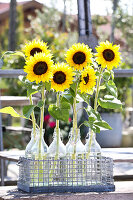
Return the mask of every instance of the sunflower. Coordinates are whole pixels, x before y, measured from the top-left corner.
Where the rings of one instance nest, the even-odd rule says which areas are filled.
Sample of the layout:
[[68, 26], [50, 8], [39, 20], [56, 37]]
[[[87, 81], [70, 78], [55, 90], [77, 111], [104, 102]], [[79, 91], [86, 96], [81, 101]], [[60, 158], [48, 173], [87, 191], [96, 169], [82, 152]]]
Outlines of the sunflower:
[[67, 64], [68, 63], [71, 67], [73, 67], [78, 70], [82, 70], [83, 68], [87, 66], [87, 64], [92, 62], [91, 58], [92, 58], [91, 48], [90, 50], [89, 47], [87, 45], [78, 43], [73, 45], [72, 46], [67, 52], [66, 57]]
[[35, 81], [37, 82], [35, 83], [38, 83], [42, 81], [42, 82], [49, 81], [50, 77], [51, 79], [52, 73], [52, 68], [53, 62], [49, 56], [50, 55], [46, 55], [43, 53], [38, 53], [33, 56], [35, 57], [30, 57], [30, 59], [26, 61], [26, 66], [24, 66], [24, 70], [27, 74], [27, 79], [32, 82]]
[[46, 49], [48, 48], [45, 42], [38, 40], [34, 40], [32, 41], [28, 43], [27, 42], [23, 50], [25, 54], [27, 57], [28, 58], [31, 56], [33, 56], [37, 53], [41, 53], [41, 52], [46, 54], [50, 54], [50, 50]]
[[94, 69], [92, 67], [88, 66], [89, 67], [86, 67], [84, 71], [81, 72], [81, 81], [79, 85], [79, 88], [82, 94], [84, 92], [87, 93], [91, 93], [91, 92], [95, 86], [96, 84], [96, 78]]
[[120, 58], [119, 45], [111, 45], [113, 44], [108, 41], [104, 42], [102, 42], [99, 44], [101, 45], [96, 48], [97, 52], [96, 54], [95, 54], [97, 58], [96, 57], [96, 61], [97, 61], [99, 65], [100, 63], [102, 68], [108, 67], [107, 68], [107, 69], [112, 70], [113, 67], [117, 67], [120, 61]]
[[53, 76], [51, 82], [51, 88], [55, 89], [58, 93], [58, 91], [63, 91], [71, 86], [69, 85], [73, 83], [74, 76], [73, 78], [74, 74], [74, 73], [71, 67], [70, 68], [67, 64], [63, 63], [59, 64], [61, 63], [57, 63], [57, 65], [56, 63], [53, 69]]

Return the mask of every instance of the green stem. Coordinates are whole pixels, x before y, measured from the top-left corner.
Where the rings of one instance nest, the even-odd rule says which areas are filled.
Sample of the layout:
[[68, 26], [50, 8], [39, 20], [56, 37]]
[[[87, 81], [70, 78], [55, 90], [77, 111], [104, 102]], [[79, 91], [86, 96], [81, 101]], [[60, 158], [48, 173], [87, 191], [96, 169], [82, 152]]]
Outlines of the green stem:
[[[100, 88], [100, 86], [102, 75], [103, 70], [104, 69], [100, 68], [100, 72], [97, 82], [97, 84], [95, 96], [94, 106], [94, 110], [97, 111], [97, 105]], [[89, 149], [86, 155], [87, 157], [88, 158], [90, 154], [92, 141], [93, 135], [94, 134], [95, 134], [91, 129], [90, 133], [89, 148]]]
[[[34, 140], [36, 137], [36, 122], [34, 112], [33, 110], [31, 114], [32, 120], [33, 128]], [[29, 96], [30, 104], [33, 105], [32, 96], [32, 95]]]
[[[93, 131], [91, 129], [90, 134], [89, 147], [89, 149], [86, 155], [87, 160], [88, 159], [90, 154], [91, 149], [91, 145], [93, 136]], [[94, 134], [95, 134], [95, 133], [94, 132]]]
[[101, 67], [100, 72], [100, 74], [97, 81], [97, 87], [95, 97], [94, 106], [94, 110], [97, 111], [97, 105], [98, 99], [100, 88], [100, 86], [102, 74], [103, 69]]
[[[55, 159], [58, 159], [59, 155], [59, 136], [60, 138], [59, 133], [59, 120], [56, 120], [56, 132], [57, 140], [56, 153]], [[56, 104], [58, 108], [59, 106], [59, 92], [57, 92], [57, 103]]]
[[41, 90], [42, 97], [43, 105], [41, 108], [41, 112], [40, 123], [40, 129], [39, 142], [39, 156], [41, 156], [41, 144], [42, 136], [43, 128], [44, 114], [44, 103], [45, 99], [44, 94], [45, 87], [44, 82]]

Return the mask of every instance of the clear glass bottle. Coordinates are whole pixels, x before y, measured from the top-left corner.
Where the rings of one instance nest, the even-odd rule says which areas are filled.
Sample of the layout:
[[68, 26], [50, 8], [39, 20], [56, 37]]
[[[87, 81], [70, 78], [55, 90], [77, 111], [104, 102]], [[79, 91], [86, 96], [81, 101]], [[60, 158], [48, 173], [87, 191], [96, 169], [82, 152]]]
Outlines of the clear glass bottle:
[[85, 153], [85, 147], [80, 138], [80, 129], [75, 129], [71, 128], [71, 130], [69, 134], [69, 140], [66, 145], [66, 151], [67, 155], [71, 155], [75, 153], [78, 155], [78, 154], [82, 154]]
[[69, 136], [69, 140], [67, 144], [66, 145], [66, 149], [68, 160], [69, 162], [67, 172], [68, 170], [68, 183], [70, 186], [73, 185], [77, 186], [82, 185], [84, 184], [84, 180], [85, 166], [84, 158], [85, 154], [85, 147], [83, 143], [81, 142], [80, 135], [80, 129], [74, 129], [72, 127]]
[[85, 146], [86, 153], [90, 156], [94, 156], [101, 155], [101, 148], [97, 141], [96, 140], [96, 135], [91, 129], [87, 135], [87, 138], [89, 135], [89, 139], [87, 139]]
[[32, 157], [32, 153], [31, 150], [36, 141], [38, 134], [39, 129], [38, 131], [38, 129], [34, 130], [36, 131], [35, 135], [34, 132], [33, 127], [31, 133], [31, 138], [29, 142], [26, 147], [25, 152], [25, 157], [27, 158], [31, 158]]
[[44, 140], [44, 134], [45, 130], [42, 130], [42, 133], [40, 137], [40, 133], [39, 131], [37, 139], [31, 150], [32, 154], [32, 158], [35, 159], [45, 159], [46, 155], [47, 155], [48, 147]]
[[[85, 145], [86, 153], [86, 158], [87, 158], [86, 162], [88, 163], [86, 163], [87, 169], [86, 167], [87, 173], [86, 173], [87, 175], [86, 180], [88, 184], [100, 184], [102, 183], [101, 162], [101, 148], [97, 141], [96, 140], [96, 135], [91, 129], [88, 134], [89, 138], [88, 140], [87, 138], [87, 141]], [[93, 174], [91, 173], [93, 170]]]
[[57, 130], [59, 131], [58, 134], [59, 134], [57, 137], [57, 132], [56, 128], [54, 129], [53, 140], [48, 149], [49, 163], [50, 180], [56, 185], [57, 185], [66, 179], [66, 148], [62, 141], [61, 140], [60, 133], [60, 129]]
[[[57, 148], [57, 138], [56, 127], [54, 130], [53, 136], [53, 140], [48, 149], [48, 156], [51, 157], [55, 157], [57, 153], [57, 150], [58, 152], [58, 158], [63, 157], [66, 155], [66, 148], [62, 141], [61, 142], [60, 129], [59, 130], [59, 143]], [[58, 147], [58, 150], [57, 149]]]

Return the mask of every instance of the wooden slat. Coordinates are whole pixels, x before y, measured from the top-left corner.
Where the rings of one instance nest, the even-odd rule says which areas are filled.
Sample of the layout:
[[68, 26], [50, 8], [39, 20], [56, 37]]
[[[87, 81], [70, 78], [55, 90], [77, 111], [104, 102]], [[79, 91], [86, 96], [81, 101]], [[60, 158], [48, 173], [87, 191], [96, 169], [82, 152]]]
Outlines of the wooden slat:
[[64, 194], [60, 193], [42, 194], [35, 194], [27, 193], [20, 191], [18, 191], [17, 186], [10, 186], [0, 187], [0, 200], [5, 200], [9, 199], [18, 200], [18, 199], [25, 200], [33, 199], [46, 200], [69, 200], [84, 200], [82, 199], [91, 200], [95, 200], [99, 199], [106, 200], [133, 200], [133, 181], [123, 181], [119, 182], [115, 182], [116, 190], [115, 192], [108, 192], [98, 193], [94, 192], [84, 193], [66, 193]]

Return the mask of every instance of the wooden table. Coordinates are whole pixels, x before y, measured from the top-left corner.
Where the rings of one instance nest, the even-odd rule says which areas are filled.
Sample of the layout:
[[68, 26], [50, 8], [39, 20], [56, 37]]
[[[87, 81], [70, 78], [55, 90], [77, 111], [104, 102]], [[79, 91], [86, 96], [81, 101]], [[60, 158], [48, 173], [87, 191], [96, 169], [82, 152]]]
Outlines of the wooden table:
[[7, 200], [11, 199], [16, 200], [22, 199], [21, 200], [37, 199], [35, 200], [133, 200], [133, 181], [127, 181], [123, 182], [115, 182], [116, 189], [115, 192], [94, 193], [90, 192], [91, 193], [66, 193], [62, 194], [57, 193], [45, 194], [30, 194], [25, 192], [19, 191], [18, 192], [17, 186], [10, 186], [0, 187], [0, 200]]

